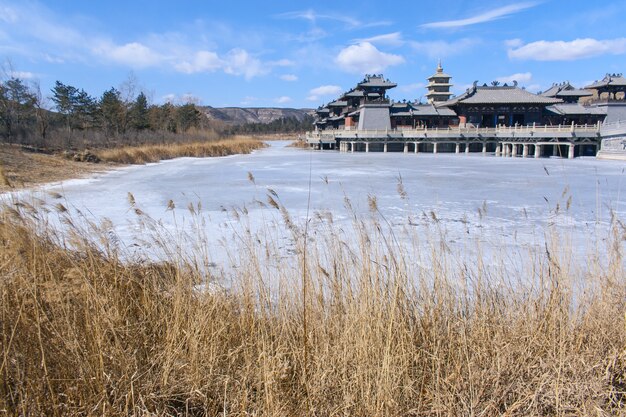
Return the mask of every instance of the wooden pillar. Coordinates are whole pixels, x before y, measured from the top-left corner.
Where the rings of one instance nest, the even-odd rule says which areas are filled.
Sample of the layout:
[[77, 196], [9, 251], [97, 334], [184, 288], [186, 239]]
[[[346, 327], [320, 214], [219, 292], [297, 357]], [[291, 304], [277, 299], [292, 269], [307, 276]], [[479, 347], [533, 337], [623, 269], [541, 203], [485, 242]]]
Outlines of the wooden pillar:
[[486, 154], [487, 150], [487, 144], [488, 143], [484, 142], [482, 144], [482, 153], [483, 155]]
[[575, 150], [575, 144], [571, 143], [569, 144], [568, 155], [568, 159], [572, 159], [574, 158]]
[[469, 154], [470, 149], [470, 145], [469, 142], [466, 142], [465, 147], [465, 153], [466, 155]]
[[406, 142], [404, 143], [404, 147], [403, 151], [404, 153], [408, 153], [408, 142]]
[[535, 148], [534, 155], [535, 158], [539, 158], [541, 155], [542, 146], [538, 144], [535, 144]]
[[526, 144], [523, 144], [523, 151], [522, 155], [524, 158], [528, 157], [528, 146], [530, 145]]
[[496, 143], [495, 154], [495, 156], [501, 156], [501, 152], [502, 144], [500, 143]]
[[437, 154], [437, 144], [438, 146], [437, 142], [434, 142], [433, 145], [433, 154]]
[[355, 144], [354, 142], [350, 142], [350, 146], [351, 152], [352, 153], [354, 152]]
[[419, 153], [419, 144], [418, 142], [414, 142], [414, 152], [415, 154]]
[[388, 146], [387, 142], [384, 142], [383, 148], [383, 152], [386, 153], [388, 152]]
[[511, 147], [512, 145], [512, 149], [511, 156], [513, 157], [517, 157], [517, 144], [512, 144]]
[[455, 145], [455, 154], [459, 154], [460, 152], [460, 144], [457, 142]]
[[365, 142], [365, 152], [368, 153], [369, 153], [369, 142]]

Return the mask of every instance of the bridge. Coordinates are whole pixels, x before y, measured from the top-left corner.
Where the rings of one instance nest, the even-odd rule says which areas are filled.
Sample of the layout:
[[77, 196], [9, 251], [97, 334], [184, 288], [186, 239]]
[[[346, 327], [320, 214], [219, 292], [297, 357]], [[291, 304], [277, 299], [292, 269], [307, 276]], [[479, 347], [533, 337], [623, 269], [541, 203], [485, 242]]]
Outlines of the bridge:
[[578, 154], [591, 153], [595, 154], [600, 150], [601, 142], [604, 137], [626, 137], [626, 121], [613, 126], [601, 125], [560, 125], [556, 126], [540, 125], [516, 126], [500, 126], [493, 128], [470, 127], [424, 128], [402, 128], [387, 130], [376, 130], [330, 129], [306, 133], [306, 140], [311, 147], [322, 149], [338, 149], [344, 152], [369, 151], [402, 151], [409, 153], [451, 151], [458, 153], [483, 152], [492, 152], [497, 156], [541, 156], [560, 155], [572, 158], [576, 155], [576, 147], [580, 147]]

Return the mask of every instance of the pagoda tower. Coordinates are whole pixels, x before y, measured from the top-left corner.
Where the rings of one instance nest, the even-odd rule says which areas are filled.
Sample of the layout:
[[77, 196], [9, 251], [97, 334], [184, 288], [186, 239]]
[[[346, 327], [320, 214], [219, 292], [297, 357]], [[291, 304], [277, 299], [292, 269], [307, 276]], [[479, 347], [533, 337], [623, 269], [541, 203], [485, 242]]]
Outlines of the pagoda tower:
[[428, 78], [429, 82], [427, 86], [428, 92], [426, 95], [429, 103], [436, 103], [448, 101], [452, 95], [450, 91], [451, 84], [449, 83], [451, 76], [443, 72], [441, 61], [439, 61], [436, 73]]

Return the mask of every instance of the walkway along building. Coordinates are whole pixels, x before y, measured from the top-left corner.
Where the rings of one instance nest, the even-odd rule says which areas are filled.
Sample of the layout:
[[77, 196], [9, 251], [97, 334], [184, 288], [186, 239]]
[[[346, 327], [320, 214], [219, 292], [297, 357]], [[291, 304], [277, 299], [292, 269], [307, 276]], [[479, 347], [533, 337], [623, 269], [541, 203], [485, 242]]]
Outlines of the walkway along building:
[[583, 90], [575, 88], [568, 83], [555, 84], [543, 93], [533, 94], [519, 87], [515, 81], [510, 85], [496, 83], [479, 85], [475, 83], [461, 95], [450, 98], [450, 77], [439, 64], [436, 73], [428, 79], [428, 104], [407, 101], [395, 102], [388, 98], [387, 91], [397, 86], [382, 75], [368, 75], [354, 87], [332, 102], [317, 109], [313, 132], [307, 132], [306, 139], [311, 147], [344, 151], [419, 152], [492, 153], [498, 156], [559, 156], [568, 157], [597, 155], [606, 132], [611, 132], [610, 139], [617, 144], [622, 139], [626, 145], [626, 102], [624, 98], [626, 80], [618, 74], [613, 74]]

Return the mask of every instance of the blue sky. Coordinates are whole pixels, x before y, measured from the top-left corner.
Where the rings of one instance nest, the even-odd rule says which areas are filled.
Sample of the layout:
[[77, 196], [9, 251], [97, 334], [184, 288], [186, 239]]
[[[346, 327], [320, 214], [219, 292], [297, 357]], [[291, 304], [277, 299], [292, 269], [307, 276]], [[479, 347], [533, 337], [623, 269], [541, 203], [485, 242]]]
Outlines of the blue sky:
[[116, 1], [53, 0], [44, 2], [21, 0], [0, 0], [0, 57], [5, 78], [9, 73], [39, 84], [44, 92], [48, 92], [56, 80], [82, 88], [96, 96], [131, 79], [155, 102], [193, 100], [208, 106], [241, 106], [316, 107], [355, 85], [367, 73], [381, 73], [400, 85], [389, 94], [395, 99], [417, 99], [427, 94], [423, 86], [441, 58], [445, 71], [453, 76], [454, 93], [461, 93], [473, 82], [510, 81], [514, 79], [533, 92], [547, 88], [553, 83], [567, 80], [580, 87], [609, 73], [626, 72], [626, 1], [553, 0], [535, 1], [496, 1], [388, 2], [374, 1], [342, 2], [279, 1], [271, 2], [243, 1]]

